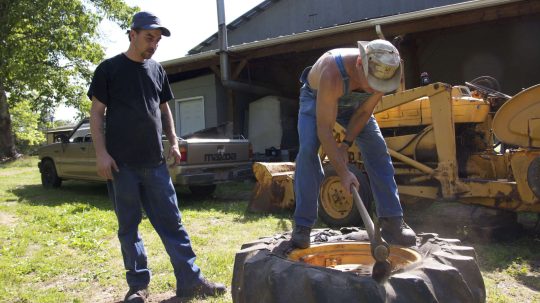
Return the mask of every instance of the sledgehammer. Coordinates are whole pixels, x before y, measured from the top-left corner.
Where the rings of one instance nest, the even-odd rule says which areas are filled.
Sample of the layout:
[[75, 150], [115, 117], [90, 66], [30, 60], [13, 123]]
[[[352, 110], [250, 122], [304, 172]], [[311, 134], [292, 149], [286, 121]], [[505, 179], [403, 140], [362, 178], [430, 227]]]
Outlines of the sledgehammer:
[[374, 224], [356, 188], [353, 185], [352, 189], [353, 199], [359, 211], [365, 226], [370, 242], [372, 256], [375, 260], [372, 270], [372, 278], [379, 283], [385, 280], [389, 275], [391, 271], [391, 265], [388, 259], [390, 251], [390, 247], [386, 241], [382, 239], [379, 226]]

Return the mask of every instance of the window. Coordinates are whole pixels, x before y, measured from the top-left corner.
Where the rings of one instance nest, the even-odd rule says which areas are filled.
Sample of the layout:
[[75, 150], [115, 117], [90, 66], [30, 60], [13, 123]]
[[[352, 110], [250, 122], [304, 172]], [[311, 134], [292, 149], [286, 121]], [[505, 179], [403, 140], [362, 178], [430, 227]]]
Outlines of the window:
[[181, 136], [192, 133], [205, 128], [204, 96], [197, 96], [199, 97], [194, 97], [175, 100], [175, 107], [176, 129], [177, 134], [181, 137]]

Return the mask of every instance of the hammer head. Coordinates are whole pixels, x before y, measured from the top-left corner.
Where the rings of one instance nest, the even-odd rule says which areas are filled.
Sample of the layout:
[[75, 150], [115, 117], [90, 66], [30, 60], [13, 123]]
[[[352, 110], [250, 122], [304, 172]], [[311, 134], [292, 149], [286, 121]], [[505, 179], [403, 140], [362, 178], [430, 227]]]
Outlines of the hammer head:
[[383, 261], [376, 261], [372, 269], [372, 277], [377, 283], [381, 283], [385, 281], [389, 276], [391, 272], [391, 263], [387, 260]]

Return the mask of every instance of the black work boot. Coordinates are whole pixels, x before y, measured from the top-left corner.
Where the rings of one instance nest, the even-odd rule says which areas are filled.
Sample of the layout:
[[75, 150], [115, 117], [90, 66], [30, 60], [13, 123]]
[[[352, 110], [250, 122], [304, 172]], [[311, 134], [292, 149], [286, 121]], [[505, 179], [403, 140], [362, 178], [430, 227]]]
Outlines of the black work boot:
[[143, 303], [147, 302], [147, 297], [148, 299], [149, 294], [147, 286], [143, 286], [139, 287], [134, 287], [130, 288], [124, 299], [124, 302], [129, 303]]
[[381, 236], [390, 244], [405, 246], [416, 246], [416, 235], [414, 231], [404, 222], [403, 217], [399, 216], [397, 217], [389, 217], [379, 218], [379, 222], [381, 229]]
[[203, 278], [200, 283], [193, 287], [188, 289], [178, 289], [176, 293], [177, 297], [186, 299], [188, 298], [199, 297], [204, 298], [209, 296], [214, 297], [219, 296], [225, 294], [226, 290], [226, 286], [220, 283], [215, 283], [210, 281], [205, 278]]
[[291, 237], [291, 242], [295, 247], [303, 249], [311, 247], [310, 246], [310, 238], [311, 228], [306, 226], [296, 225], [293, 230]]

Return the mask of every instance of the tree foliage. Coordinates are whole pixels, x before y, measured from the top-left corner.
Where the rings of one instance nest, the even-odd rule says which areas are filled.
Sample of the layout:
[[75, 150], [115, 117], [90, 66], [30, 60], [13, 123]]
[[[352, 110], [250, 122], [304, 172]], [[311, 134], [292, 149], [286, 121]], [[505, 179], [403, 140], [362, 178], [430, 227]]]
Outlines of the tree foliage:
[[45, 141], [45, 136], [40, 126], [40, 114], [33, 110], [29, 101], [21, 101], [11, 108], [10, 113], [13, 121], [12, 126], [12, 130], [15, 135], [15, 141], [20, 152], [26, 153], [30, 152], [29, 148], [35, 146], [36, 146]]
[[[127, 28], [131, 17], [138, 8], [131, 8], [120, 0], [0, 0], [0, 103], [7, 98], [8, 109], [23, 101], [29, 101], [32, 109], [41, 113], [42, 120], [46, 117], [50, 110], [60, 103], [70, 105], [80, 110], [86, 109], [87, 103], [81, 101], [86, 92], [92, 73], [93, 67], [103, 59], [104, 51], [98, 40], [98, 25], [105, 17], [117, 23], [123, 28]], [[0, 121], [0, 137], [7, 135], [11, 130]], [[5, 150], [4, 141], [0, 140], [0, 158]], [[0, 120], [4, 119], [6, 115], [0, 111]]]

